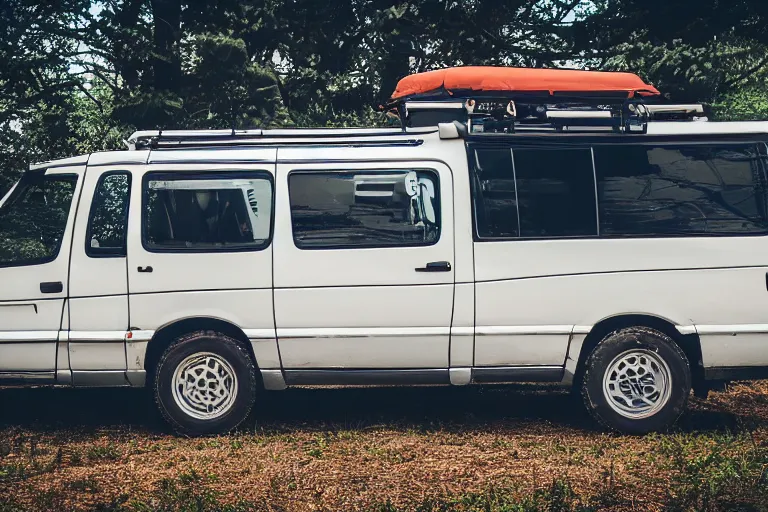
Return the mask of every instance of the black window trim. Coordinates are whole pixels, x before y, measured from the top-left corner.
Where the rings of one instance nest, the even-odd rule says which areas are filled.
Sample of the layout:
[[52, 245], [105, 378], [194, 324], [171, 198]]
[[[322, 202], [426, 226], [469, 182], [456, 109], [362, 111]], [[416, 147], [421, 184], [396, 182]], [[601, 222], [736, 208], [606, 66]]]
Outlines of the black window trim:
[[[9, 268], [35, 266], [46, 264], [55, 261], [61, 253], [61, 249], [64, 243], [66, 232], [66, 226], [70, 223], [70, 219], [74, 217], [73, 210], [79, 202], [79, 197], [78, 188], [80, 183], [81, 175], [77, 173], [54, 173], [47, 176], [59, 178], [75, 178], [73, 193], [63, 235], [55, 251], [48, 257], [5, 263], [0, 262], [0, 268]], [[3, 206], [11, 205], [25, 187], [24, 179], [36, 174], [47, 175], [49, 168], [29, 171], [22, 176], [12, 193], [7, 199]], [[74, 237], [74, 228], [72, 235]]]
[[[288, 172], [287, 178], [288, 188], [291, 231], [294, 247], [302, 251], [319, 251], [371, 249], [389, 249], [430, 247], [436, 245], [442, 239], [443, 229], [443, 206], [440, 174], [437, 169], [426, 167], [379, 167], [362, 169], [349, 168], [325, 169], [294, 169]], [[295, 174], [336, 174], [357, 172], [362, 173], [391, 172], [393, 171], [406, 172], [428, 172], [434, 175], [436, 179], [436, 190], [438, 195], [439, 215], [439, 230], [437, 238], [431, 243], [412, 243], [396, 245], [363, 244], [352, 247], [346, 246], [300, 247], [295, 236], [293, 220], [293, 212], [290, 203], [290, 177]]]
[[[276, 196], [274, 175], [266, 169], [226, 169], [224, 170], [169, 170], [149, 171], [143, 175], [142, 182], [141, 244], [144, 250], [150, 253], [191, 254], [224, 253], [259, 252], [266, 250], [271, 246], [274, 236], [275, 214], [275, 200]], [[241, 178], [245, 177], [265, 179], [271, 184], [271, 203], [269, 237], [262, 244], [245, 247], [229, 248], [225, 246], [210, 248], [159, 248], [150, 246], [147, 239], [148, 205], [149, 192], [148, 183], [151, 179], [157, 179], [161, 177], [170, 180]]]
[[[500, 242], [516, 242], [562, 240], [580, 240], [655, 239], [767, 237], [768, 233], [715, 233], [645, 234], [641, 235], [631, 234], [600, 234], [599, 223], [599, 209], [594, 151], [595, 147], [615, 145], [659, 146], [702, 145], [734, 145], [753, 144], [764, 149], [765, 153], [758, 152], [763, 158], [759, 160], [768, 179], [768, 134], [735, 134], [720, 138], [710, 136], [693, 138], [687, 135], [676, 136], [672, 138], [661, 136], [649, 138], [638, 136], [624, 137], [610, 141], [606, 135], [587, 141], [571, 140], [567, 145], [564, 138], [544, 138], [517, 143], [513, 140], [484, 140], [478, 137], [468, 138], [465, 144], [468, 162], [468, 170], [470, 174], [470, 192], [473, 242], [485, 243]], [[516, 183], [516, 174], [514, 170], [514, 149], [589, 149], [592, 154], [592, 165], [595, 188], [595, 199], [598, 230], [596, 235], [565, 236], [553, 237], [480, 237], [478, 228], [476, 210], [476, 177], [474, 155], [475, 149], [502, 149], [509, 148], [513, 156], [513, 175]], [[516, 205], [518, 212], [518, 230], [519, 228], [519, 205]], [[514, 187], [517, 200], [517, 186]]]
[[[85, 253], [90, 258], [123, 258], [127, 257], [128, 232], [128, 225], [130, 209], [130, 201], [132, 193], [132, 172], [125, 170], [111, 170], [104, 173], [100, 176], [94, 189], [88, 216], [85, 240]], [[115, 175], [126, 175], [128, 183], [128, 191], [126, 201], [127, 206], [125, 210], [123, 231], [124, 239], [124, 246], [121, 248], [95, 248], [90, 245], [92, 234], [92, 226], [93, 218], [96, 206], [96, 195], [106, 179], [107, 178]]]

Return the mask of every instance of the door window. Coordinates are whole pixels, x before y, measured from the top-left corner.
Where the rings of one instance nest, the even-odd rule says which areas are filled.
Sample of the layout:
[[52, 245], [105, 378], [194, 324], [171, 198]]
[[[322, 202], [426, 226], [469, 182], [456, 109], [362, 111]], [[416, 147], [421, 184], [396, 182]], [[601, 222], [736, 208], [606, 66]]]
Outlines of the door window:
[[126, 241], [128, 210], [130, 195], [131, 174], [127, 172], [116, 172], [102, 175], [96, 187], [89, 219], [86, 252], [90, 257], [109, 256], [126, 256]]
[[47, 175], [42, 172], [31, 172], [26, 174], [0, 208], [0, 267], [28, 265], [45, 263], [54, 260], [58, 255], [64, 235], [77, 182], [77, 176], [65, 174]]
[[271, 178], [267, 173], [239, 172], [226, 174], [150, 173], [144, 179], [144, 214], [143, 243], [147, 251], [189, 251], [193, 252], [259, 250], [268, 247], [271, 238], [272, 224], [273, 187]]
[[380, 171], [326, 171], [294, 172], [289, 175], [289, 190], [294, 242], [299, 249], [328, 249], [403, 246], [423, 246], [435, 244], [440, 238], [440, 205], [438, 177], [436, 172], [423, 170], [384, 170]]

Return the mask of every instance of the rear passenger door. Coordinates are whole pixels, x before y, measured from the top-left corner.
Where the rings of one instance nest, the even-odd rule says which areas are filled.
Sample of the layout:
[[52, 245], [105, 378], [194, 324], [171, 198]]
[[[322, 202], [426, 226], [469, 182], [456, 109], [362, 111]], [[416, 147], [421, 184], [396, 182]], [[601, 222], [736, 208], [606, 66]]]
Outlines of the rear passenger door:
[[442, 163], [423, 161], [370, 161], [372, 150], [346, 148], [342, 149], [281, 149], [277, 169], [277, 204], [275, 254], [275, 310], [279, 347], [288, 383], [362, 383], [380, 380], [398, 382], [447, 382], [450, 330], [454, 290], [453, 180], [450, 169]]

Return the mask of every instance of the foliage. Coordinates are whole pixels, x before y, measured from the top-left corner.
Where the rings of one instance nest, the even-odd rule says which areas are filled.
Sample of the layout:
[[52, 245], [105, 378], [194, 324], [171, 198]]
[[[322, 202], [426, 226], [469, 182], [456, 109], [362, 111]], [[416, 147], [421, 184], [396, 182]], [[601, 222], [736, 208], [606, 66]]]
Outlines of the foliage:
[[[674, 436], [661, 439], [661, 452], [669, 456], [669, 467], [674, 471], [667, 490], [667, 503], [671, 510], [694, 510], [703, 512], [725, 510], [753, 510], [754, 507], [768, 504], [768, 476], [765, 471], [768, 466], [768, 448], [754, 444], [740, 436], [728, 435], [721, 435], [711, 439], [699, 439], [689, 436]], [[746, 450], [734, 450], [735, 446], [745, 445], [753, 444], [752, 449]]]
[[768, 120], [768, 95], [766, 95], [768, 88], [758, 84], [753, 85], [749, 85], [723, 95], [720, 100], [715, 102], [712, 106], [716, 118], [723, 121], [756, 120], [764, 121]]
[[310, 0], [218, 0], [209, 3], [178, 0], [72, 0], [43, 4], [25, 0], [5, 0], [0, 8], [0, 194], [4, 193], [30, 162], [121, 147], [123, 138], [134, 129], [317, 126], [386, 126], [390, 121], [374, 109], [388, 98], [398, 79], [407, 74], [450, 65], [581, 66], [638, 71], [675, 100], [707, 102], [719, 119], [768, 118], [768, 107], [762, 96], [768, 89], [768, 4], [762, 0], [702, 0], [694, 8], [684, 0], [469, 0], [341, 0], [333, 3]]
[[[688, 2], [680, 0], [596, 0], [591, 15], [575, 22], [573, 33], [574, 48], [582, 51], [591, 66], [602, 69], [625, 70], [639, 73], [654, 84], [670, 99], [681, 102], [701, 102], [711, 105], [716, 118], [733, 120], [751, 118], [763, 119], [768, 113], [758, 95], [768, 93], [768, 4], [762, 0], [736, 0], [727, 2], [708, 0], [697, 2], [695, 8]], [[759, 100], [752, 108], [743, 103], [751, 97]]]

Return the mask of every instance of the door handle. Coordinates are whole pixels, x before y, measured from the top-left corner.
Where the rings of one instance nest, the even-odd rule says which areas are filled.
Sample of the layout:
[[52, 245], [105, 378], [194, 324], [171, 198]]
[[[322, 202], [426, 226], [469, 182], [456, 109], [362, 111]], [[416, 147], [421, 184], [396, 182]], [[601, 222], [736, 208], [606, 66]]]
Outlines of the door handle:
[[51, 294], [60, 293], [63, 291], [63, 282], [43, 282], [39, 284], [41, 293], [47, 294]]
[[139, 273], [151, 273], [153, 272], [153, 268], [152, 266], [148, 266], [144, 267], [139, 266], [137, 270], [138, 270]]
[[417, 272], [447, 272], [451, 271], [451, 266], [450, 262], [446, 261], [439, 261], [435, 262], [431, 262], [427, 263], [425, 267], [417, 268], [414, 270]]

